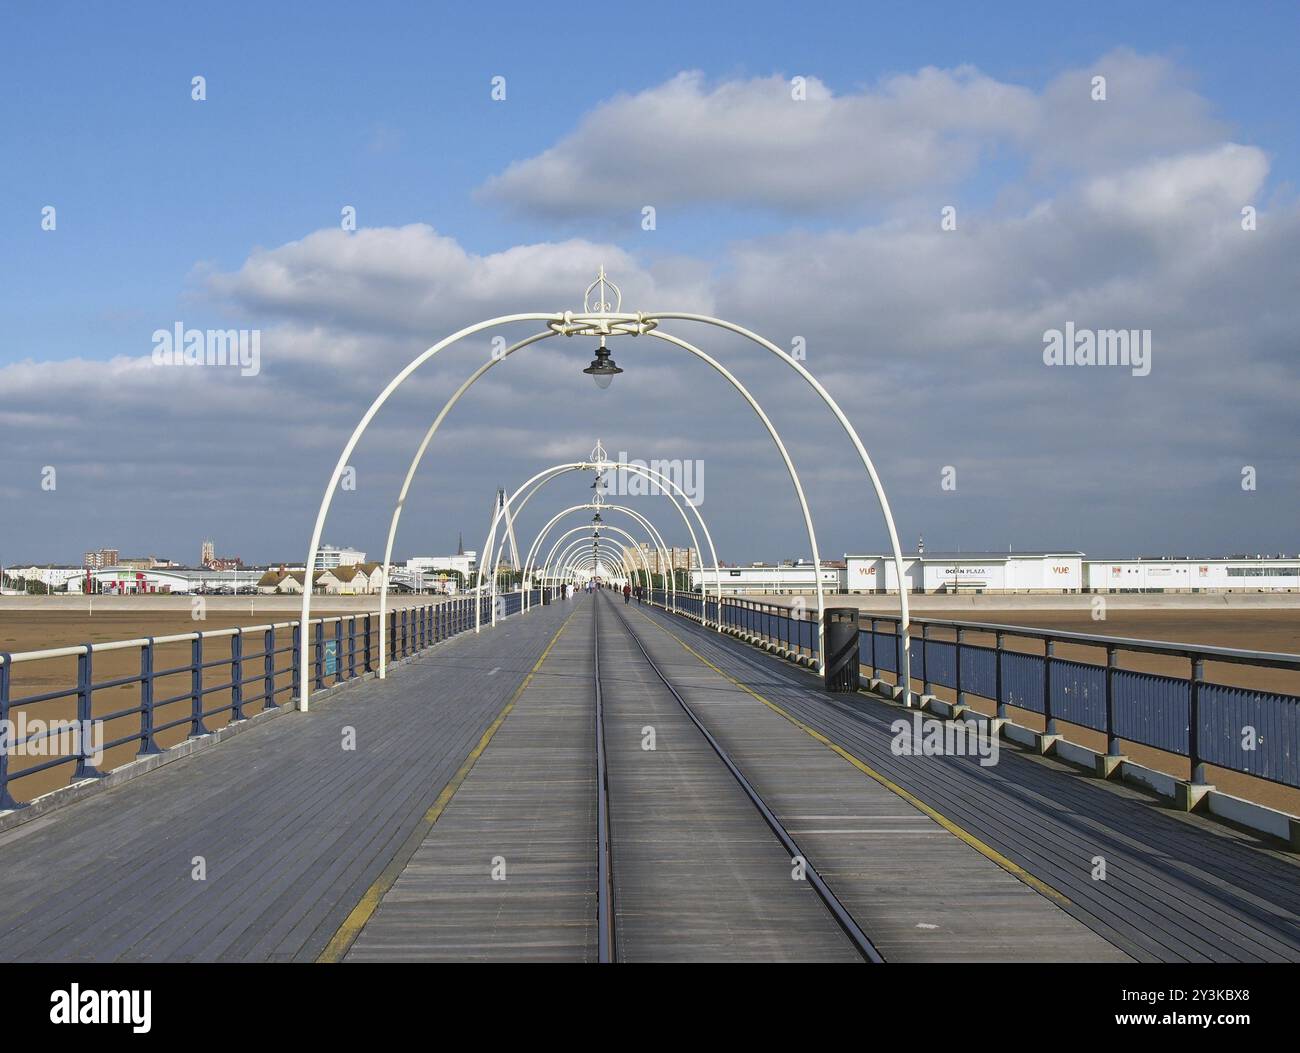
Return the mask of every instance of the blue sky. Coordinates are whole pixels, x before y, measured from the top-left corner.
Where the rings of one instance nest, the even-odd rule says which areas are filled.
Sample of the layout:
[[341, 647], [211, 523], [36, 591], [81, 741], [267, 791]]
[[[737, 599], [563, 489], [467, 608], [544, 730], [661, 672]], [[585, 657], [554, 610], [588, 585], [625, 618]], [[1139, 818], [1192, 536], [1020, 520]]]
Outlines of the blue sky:
[[[721, 292], [748, 253], [736, 246], [830, 242], [851, 233], [909, 223], [951, 197], [971, 216], [1010, 222], [1045, 201], [1062, 202], [1096, 172], [1122, 172], [1136, 154], [1053, 166], [1017, 131], [986, 135], [984, 126], [962, 130], [977, 146], [979, 160], [942, 185], [941, 195], [851, 194], [811, 210], [781, 199], [699, 197], [666, 188], [654, 239], [641, 232], [636, 204], [555, 213], [483, 191], [490, 180], [564, 142], [617, 98], [655, 92], [686, 71], [701, 71], [705, 88], [807, 74], [837, 97], [872, 96], [888, 77], [971, 66], [991, 82], [1046, 95], [1066, 70], [1086, 70], [1119, 48], [1170, 67], [1172, 79], [1205, 106], [1186, 142], [1167, 146], [1166, 155], [1223, 142], [1246, 144], [1268, 160], [1254, 204], [1292, 209], [1297, 162], [1299, 6], [1292, 4], [997, 4], [994, 14], [970, 4], [668, 4], [645, 5], [423, 4], [313, 5], [10, 4], [0, 16], [5, 55], [0, 67], [0, 125], [4, 131], [0, 365], [147, 355], [151, 331], [180, 318], [190, 325], [283, 323], [263, 291], [215, 295], [211, 276], [238, 276], [258, 249], [272, 252], [337, 225], [341, 205], [354, 205], [362, 228], [397, 230], [422, 223], [475, 257], [579, 239], [624, 250], [667, 290], [689, 282], [682, 274], [711, 275]], [[1016, 536], [1026, 548], [1063, 542], [1113, 550], [1161, 549], [1163, 541], [1201, 549], [1296, 548], [1280, 527], [1237, 539], [1227, 518], [1203, 529], [1141, 529], [1069, 510]], [[960, 515], [929, 527], [944, 544], [990, 545], [1011, 531], [986, 526], [990, 515], [1034, 520], [1041, 510], [1007, 511], [995, 488]], [[750, 540], [740, 519], [733, 540], [738, 556], [773, 556], [807, 547], [784, 525]], [[123, 548], [162, 547], [169, 531], [121, 514]], [[340, 376], [357, 385], [346, 411], [355, 418], [380, 378], [355, 364]], [[52, 535], [40, 515], [9, 521], [25, 552]], [[8, 441], [13, 465], [46, 464], [38, 438]], [[263, 525], [269, 549], [297, 548], [301, 528]], [[881, 451], [907, 494], [907, 450]], [[1257, 340], [1261, 360], [1274, 361], [1279, 327], [1266, 327]], [[946, 361], [921, 367], [949, 385], [969, 382]], [[63, 558], [95, 539], [59, 528]], [[1220, 476], [1248, 457], [1225, 438]], [[415, 344], [397, 335], [381, 374]], [[58, 208], [58, 232], [40, 230], [40, 209]], [[190, 100], [190, 78], [207, 77], [207, 101]], [[507, 77], [507, 103], [490, 99], [490, 79]], [[906, 520], [908, 534], [927, 530], [935, 511]], [[318, 478], [331, 458], [324, 452], [302, 470]], [[450, 518], [478, 522], [471, 497]], [[338, 448], [347, 431], [341, 420], [322, 448]], [[1268, 436], [1273, 449], [1295, 437], [1292, 432]], [[996, 478], [991, 450], [980, 468]], [[689, 147], [672, 163], [690, 169]], [[1279, 493], [1274, 517], [1292, 508]], [[503, 479], [518, 464], [503, 456]], [[848, 533], [841, 548], [864, 548]]]
[[[1245, 142], [1266, 143], [1277, 173], [1296, 173], [1299, 5], [999, 3], [996, 16], [970, 4], [655, 3], [652, 7], [533, 4], [235, 4], [210, 5], [8, 4], [0, 120], [8, 146], [0, 298], [9, 322], [0, 338], [0, 361], [77, 353], [101, 358], [139, 346], [138, 313], [166, 309], [186, 293], [194, 266], [236, 267], [253, 246], [275, 246], [335, 221], [340, 200], [355, 204], [366, 226], [428, 222], [479, 253], [561, 233], [632, 242], [640, 232], [596, 219], [554, 227], [515, 219], [471, 198], [474, 188], [515, 159], [542, 150], [597, 101], [651, 87], [683, 69], [699, 69], [716, 78], [813, 72], [836, 90], [849, 90], [893, 72], [973, 63], [990, 76], [1034, 86], [1119, 44], [1176, 57]], [[672, 250], [696, 251], [778, 226], [759, 209], [660, 229]], [[42, 237], [40, 207], [59, 207], [60, 237]], [[191, 102], [188, 82], [198, 72], [209, 79], [208, 102]], [[509, 106], [489, 99], [488, 81], [507, 75]]]

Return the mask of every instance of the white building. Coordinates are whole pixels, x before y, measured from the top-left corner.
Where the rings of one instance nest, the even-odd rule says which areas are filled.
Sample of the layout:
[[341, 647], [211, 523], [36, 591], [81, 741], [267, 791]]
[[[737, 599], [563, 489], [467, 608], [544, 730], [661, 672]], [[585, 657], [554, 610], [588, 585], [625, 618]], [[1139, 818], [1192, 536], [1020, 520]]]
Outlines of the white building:
[[[750, 566], [746, 567], [720, 567], [719, 571], [723, 593], [732, 595], [812, 593], [816, 591], [816, 574], [811, 562], [795, 564]], [[821, 570], [822, 587], [825, 591], [842, 592], [842, 572], [839, 568], [823, 566]], [[706, 586], [711, 591], [715, 584], [714, 569], [697, 567], [690, 572], [692, 589], [699, 590]]]
[[[258, 570], [215, 571], [188, 569], [160, 569], [144, 570], [122, 567], [111, 567], [89, 572], [92, 591], [96, 593], [117, 595], [185, 593], [234, 593], [238, 591], [256, 589], [263, 572]], [[68, 585], [70, 592], [84, 592], [86, 571], [81, 571], [82, 579], [70, 581]]]
[[[1063, 551], [1029, 552], [944, 552], [903, 554], [905, 586], [911, 592], [938, 593], [976, 592], [1045, 592], [1058, 593], [1079, 592], [1084, 588], [1083, 553]], [[853, 593], [898, 592], [897, 575], [892, 555], [846, 555], [844, 591]]]
[[315, 569], [320, 570], [327, 570], [345, 566], [353, 566], [365, 562], [366, 552], [345, 547], [337, 547], [323, 544], [317, 554]]
[[1094, 592], [1259, 592], [1300, 591], [1300, 559], [1247, 558], [1243, 559], [1142, 559], [1085, 560], [1085, 583], [1088, 590]]
[[467, 551], [450, 556], [412, 557], [405, 562], [406, 568], [414, 573], [435, 575], [454, 571], [459, 572], [466, 580], [477, 567], [476, 552]]
[[52, 566], [42, 567], [32, 566], [22, 567], [11, 566], [3, 568], [4, 577], [12, 580], [20, 578], [24, 581], [39, 581], [51, 591], [61, 589], [69, 582], [84, 578], [87, 572], [85, 567]]

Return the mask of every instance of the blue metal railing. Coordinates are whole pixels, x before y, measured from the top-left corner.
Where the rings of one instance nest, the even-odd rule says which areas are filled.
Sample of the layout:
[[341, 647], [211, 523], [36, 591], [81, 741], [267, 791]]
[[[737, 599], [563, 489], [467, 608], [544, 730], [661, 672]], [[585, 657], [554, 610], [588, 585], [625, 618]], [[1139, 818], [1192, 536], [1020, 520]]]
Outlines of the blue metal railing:
[[[225, 715], [233, 724], [297, 696], [303, 634], [298, 620], [280, 623], [67, 647], [15, 654], [0, 652], [0, 811], [23, 806], [11, 795], [11, 784], [64, 765], [73, 765], [71, 781], [102, 776], [94, 763], [95, 757], [138, 742], [138, 757], [162, 752], [157, 737], [187, 725], [189, 738], [209, 733], [208, 720]], [[368, 613], [312, 619], [309, 628], [310, 682], [317, 691], [373, 672], [378, 664], [379, 614]], [[397, 661], [474, 627], [474, 596], [388, 611], [388, 660]], [[25, 663], [76, 658], [76, 682], [72, 686], [15, 696], [14, 680]], [[139, 652], [138, 672], [103, 680], [94, 679], [95, 655], [133, 649]], [[136, 704], [106, 713], [95, 711], [96, 694], [135, 685], [138, 691]], [[93, 724], [102, 729], [129, 718], [138, 718], [134, 729], [99, 743], [88, 734]], [[75, 703], [76, 735], [68, 718], [42, 717], [41, 704], [63, 700], [65, 710]], [[522, 592], [503, 594], [497, 617], [520, 613]], [[169, 655], [188, 642], [189, 661], [160, 667], [160, 650]], [[15, 756], [46, 757], [15, 772], [9, 763]], [[478, 597], [480, 622], [491, 621], [492, 600]], [[16, 733], [15, 715], [36, 728], [21, 736]]]
[[[1056, 721], [1105, 734], [1111, 752], [1118, 752], [1120, 741], [1143, 745], [1187, 758], [1195, 778], [1204, 763], [1293, 787], [1300, 787], [1300, 696], [1220, 683], [1206, 679], [1205, 663], [1244, 668], [1283, 670], [1300, 674], [1300, 656], [979, 623], [913, 619], [910, 655], [912, 677], [928, 694], [935, 685], [953, 691], [959, 704], [974, 696], [994, 702], [1001, 717], [1008, 706], [1041, 715], [1049, 732], [1069, 737]], [[719, 613], [722, 625], [799, 655], [816, 656], [817, 642], [815, 612], [798, 613], [787, 606], [725, 596]], [[875, 677], [888, 674], [896, 683], [902, 655], [897, 618], [865, 616], [859, 635], [859, 663]], [[1121, 656], [1146, 655], [1185, 660], [1190, 665], [1186, 677], [1121, 668]], [[698, 595], [677, 596], [678, 609], [698, 618], [703, 601]], [[1090, 649], [1098, 661], [1057, 655], [1057, 644]], [[1042, 654], [1006, 647], [1007, 639], [1041, 644]], [[719, 620], [716, 600], [708, 600], [711, 623]], [[664, 606], [664, 593], [656, 589], [652, 601]], [[971, 642], [971, 634], [992, 638], [992, 642]]]

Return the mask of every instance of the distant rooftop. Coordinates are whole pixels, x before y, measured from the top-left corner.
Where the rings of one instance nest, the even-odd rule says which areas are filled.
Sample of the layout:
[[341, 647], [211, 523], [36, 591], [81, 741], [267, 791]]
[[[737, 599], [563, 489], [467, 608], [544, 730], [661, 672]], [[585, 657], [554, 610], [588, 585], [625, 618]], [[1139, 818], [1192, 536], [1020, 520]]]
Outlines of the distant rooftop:
[[[933, 551], [927, 550], [921, 554], [914, 552], [903, 552], [903, 557], [907, 559], [940, 560], [995, 560], [1019, 557], [1071, 556], [1083, 557], [1085, 553], [1075, 550], [1032, 550], [982, 551], [978, 550], [960, 551]], [[866, 554], [846, 554], [845, 559], [859, 559], [892, 558], [892, 553], [870, 553]]]

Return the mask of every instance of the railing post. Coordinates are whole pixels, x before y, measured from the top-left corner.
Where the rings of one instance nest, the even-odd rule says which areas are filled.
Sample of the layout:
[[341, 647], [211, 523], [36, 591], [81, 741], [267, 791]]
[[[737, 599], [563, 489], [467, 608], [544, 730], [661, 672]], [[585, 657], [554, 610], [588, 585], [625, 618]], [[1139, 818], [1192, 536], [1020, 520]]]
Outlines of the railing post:
[[348, 628], [348, 679], [356, 678], [356, 617], [354, 615], [349, 617]]
[[274, 680], [275, 668], [274, 662], [275, 636], [275, 629], [266, 629], [264, 633], [264, 645], [263, 668], [264, 689], [263, 710], [276, 707]]
[[1052, 714], [1051, 693], [1051, 668], [1054, 655], [1054, 640], [1047, 638], [1044, 645], [1043, 700], [1043, 705], [1045, 725], [1045, 735], [1057, 735], [1056, 720]]
[[371, 656], [371, 616], [369, 612], [365, 615], [364, 632], [364, 648], [363, 671], [367, 673], [373, 672]]
[[0, 652], [0, 722], [0, 780], [0, 810], [12, 810], [22, 806], [10, 795], [8, 788], [9, 776], [9, 755], [14, 746], [15, 737], [10, 720], [11, 681], [11, 656], [9, 652]]
[[204, 724], [203, 692], [203, 635], [200, 631], [191, 643], [191, 721], [190, 738], [210, 733]]
[[89, 748], [90, 730], [93, 720], [92, 710], [93, 680], [93, 644], [86, 643], [84, 654], [78, 656], [77, 718], [78, 724], [78, 755], [73, 779], [98, 778], [102, 775], [92, 763]]
[[1105, 676], [1105, 691], [1107, 754], [1112, 757], [1120, 755], [1119, 739], [1116, 735], [1116, 703], [1114, 685], [1114, 674], [1118, 666], [1118, 649], [1114, 646], [1106, 646], [1107, 662]]
[[141, 744], [137, 756], [157, 754], [162, 752], [155, 739], [154, 728], [155, 679], [154, 674], [154, 644], [153, 637], [149, 637], [141, 648], [140, 661], [140, 698], [141, 702], [140, 725], [140, 736]]
[[1206, 784], [1205, 767], [1199, 756], [1199, 716], [1200, 690], [1204, 675], [1204, 661], [1199, 655], [1191, 659], [1191, 679], [1189, 687], [1188, 730], [1188, 752], [1190, 765], [1191, 781], [1193, 785], [1200, 786]]
[[955, 654], [955, 697], [957, 706], [965, 706], [964, 697], [962, 687], [961, 660], [963, 637], [963, 631], [960, 627], [956, 631]]
[[341, 615], [334, 625], [335, 661], [335, 684], [342, 683], [344, 679], [343, 664], [343, 649], [342, 645], [343, 631], [343, 620]]
[[231, 722], [244, 720], [243, 702], [242, 633], [238, 631], [230, 638], [231, 654]]
[[294, 622], [292, 628], [292, 653], [291, 676], [291, 697], [295, 699], [299, 697], [302, 688], [301, 679], [301, 673], [304, 641], [301, 622]]
[[929, 672], [930, 672], [927, 642], [929, 638], [929, 624], [925, 622], [922, 626], [922, 657], [923, 671], [922, 692], [925, 696], [931, 694], [931, 684], [929, 680]]
[[996, 632], [995, 637], [995, 666], [996, 714], [998, 719], [1005, 721], [1007, 717], [1007, 706], [1004, 698], [1003, 685], [1002, 662], [1004, 642], [1004, 636], [1003, 632]]
[[313, 665], [313, 680], [315, 689], [321, 691], [324, 687], [324, 629], [323, 620], [316, 622], [314, 626], [313, 641], [314, 660]]

